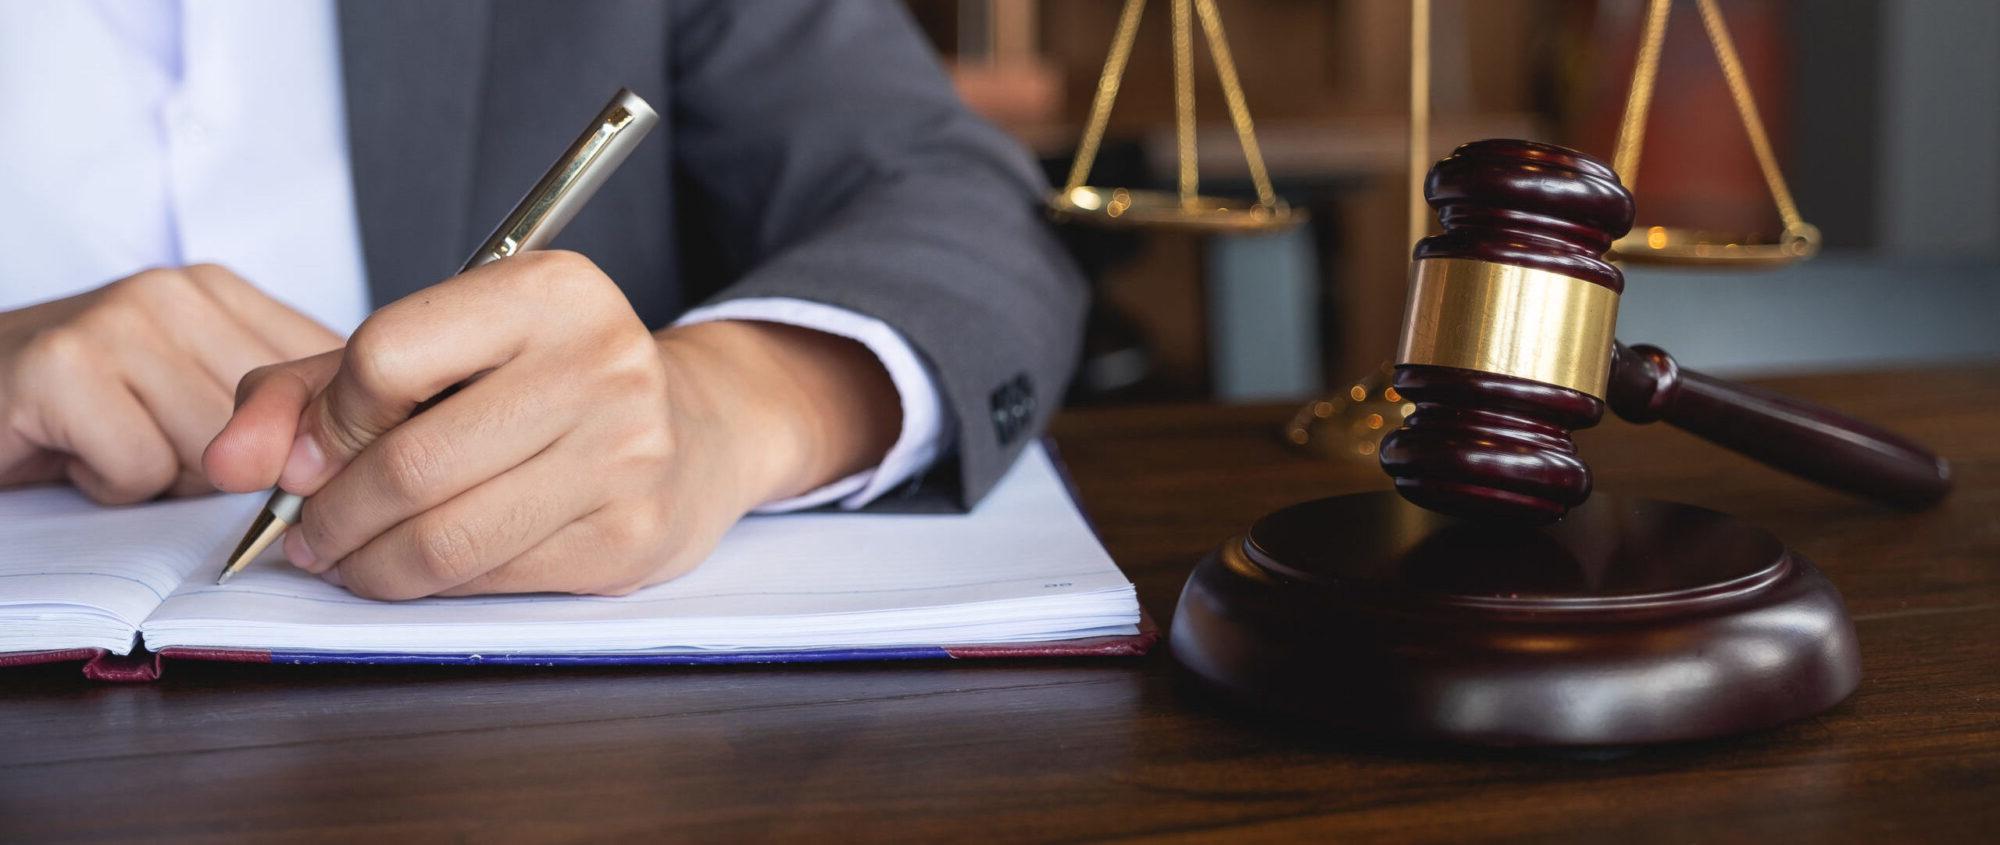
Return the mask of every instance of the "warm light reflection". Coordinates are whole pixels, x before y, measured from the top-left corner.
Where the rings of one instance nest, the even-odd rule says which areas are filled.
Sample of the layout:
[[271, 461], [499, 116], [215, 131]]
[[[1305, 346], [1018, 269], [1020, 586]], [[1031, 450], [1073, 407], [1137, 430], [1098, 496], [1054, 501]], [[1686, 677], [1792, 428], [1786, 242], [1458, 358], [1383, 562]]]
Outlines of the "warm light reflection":
[[1348, 461], [1360, 460], [1373, 465], [1380, 450], [1379, 442], [1387, 431], [1396, 427], [1415, 407], [1404, 402], [1404, 397], [1388, 385], [1394, 374], [1389, 363], [1385, 362], [1364, 379], [1354, 382], [1325, 397], [1303, 405], [1288, 423], [1281, 436], [1289, 443], [1310, 448], [1327, 456]]
[[1242, 551], [1243, 539], [1239, 537], [1226, 541], [1219, 557], [1223, 565], [1233, 573], [1253, 582], [1265, 584], [1275, 583], [1275, 578], [1247, 558]]
[[1586, 644], [1573, 637], [1550, 635], [1532, 635], [1524, 634], [1505, 638], [1504, 643], [1505, 647], [1521, 652], [1534, 653], [1552, 653], [1572, 651]]
[[1648, 247], [1654, 249], [1662, 249], [1666, 247], [1668, 240], [1666, 227], [1654, 226], [1648, 229], [1646, 240]]

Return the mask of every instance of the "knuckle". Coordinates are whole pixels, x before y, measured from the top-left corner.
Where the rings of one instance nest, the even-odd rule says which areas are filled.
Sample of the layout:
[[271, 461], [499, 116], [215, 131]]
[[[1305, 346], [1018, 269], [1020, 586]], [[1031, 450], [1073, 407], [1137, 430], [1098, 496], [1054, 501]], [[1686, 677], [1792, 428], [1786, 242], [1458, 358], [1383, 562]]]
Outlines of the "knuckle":
[[129, 300], [106, 299], [80, 316], [72, 325], [79, 333], [96, 339], [100, 343], [114, 339], [123, 347], [140, 346], [154, 343], [159, 333], [153, 323], [155, 310], [147, 305], [137, 304]]
[[445, 449], [432, 440], [399, 427], [377, 442], [376, 448], [380, 449], [382, 471], [387, 494], [406, 503], [426, 501], [429, 493], [437, 487], [447, 475], [450, 458]]
[[68, 324], [85, 331], [108, 337], [128, 338], [133, 333], [146, 330], [149, 317], [156, 309], [135, 292], [131, 278], [106, 285], [99, 296], [93, 297], [88, 306], [73, 316]]
[[625, 334], [622, 342], [607, 343], [606, 369], [623, 377], [643, 382], [641, 386], [664, 386], [666, 378], [660, 350], [651, 336], [641, 331]]
[[176, 466], [170, 462], [149, 462], [134, 471], [120, 483], [114, 484], [121, 497], [128, 501], [144, 501], [152, 499], [168, 491], [177, 478]]
[[360, 390], [372, 398], [385, 398], [395, 395], [403, 379], [404, 366], [397, 353], [398, 345], [391, 336], [394, 332], [382, 322], [371, 320], [363, 323], [352, 336], [342, 357], [342, 367]]
[[195, 289], [195, 283], [185, 270], [172, 268], [150, 268], [107, 285], [107, 292], [111, 297], [126, 302], [147, 302], [183, 295]]
[[235, 402], [239, 407], [253, 393], [283, 370], [283, 364], [271, 364], [252, 368], [238, 382], [235, 393]]
[[477, 542], [470, 531], [462, 523], [446, 520], [432, 520], [415, 528], [413, 539], [415, 546], [415, 563], [427, 583], [437, 584], [441, 587], [463, 583], [479, 574], [479, 550]]
[[178, 273], [170, 269], [158, 267], [150, 267], [111, 282], [103, 286], [102, 290], [107, 297], [127, 297], [163, 285], [169, 284]]
[[64, 324], [43, 330], [28, 342], [22, 353], [21, 365], [25, 370], [58, 376], [83, 374], [95, 370], [101, 355], [101, 345], [93, 340], [87, 328], [74, 324]]
[[643, 556], [657, 545], [663, 520], [656, 517], [649, 509], [632, 507], [612, 509], [603, 515], [597, 527], [604, 546], [613, 559], [619, 560]]
[[[668, 378], [652, 339], [641, 332], [635, 342], [617, 342], [605, 344], [599, 360], [592, 370], [596, 374], [602, 389], [608, 395], [623, 398], [636, 398], [651, 402], [664, 395], [668, 387]], [[658, 409], [664, 413], [665, 405], [661, 402]]]
[[203, 262], [186, 267], [183, 271], [190, 281], [202, 285], [219, 285], [241, 282], [240, 278], [234, 271], [223, 265], [211, 262]]
[[338, 511], [330, 511], [323, 498], [308, 498], [301, 512], [299, 523], [295, 530], [301, 531], [301, 538], [312, 550], [323, 556], [344, 550], [348, 547], [340, 539], [346, 535], [342, 529], [342, 520]]
[[566, 302], [601, 305], [609, 294], [623, 302], [623, 293], [591, 259], [580, 253], [567, 250], [542, 250], [524, 254], [525, 272], [517, 277], [519, 282], [550, 297]]
[[587, 257], [580, 253], [571, 250], [553, 249], [525, 253], [533, 260], [529, 267], [541, 273], [556, 275], [570, 275], [580, 270], [597, 270], [596, 265]]
[[366, 451], [375, 432], [364, 430], [358, 422], [359, 417], [352, 407], [353, 399], [339, 392], [332, 392], [324, 395], [316, 413], [312, 413], [310, 422], [304, 427], [330, 455], [345, 460], [350, 460]]
[[148, 451], [127, 462], [94, 467], [102, 482], [103, 492], [108, 504], [128, 504], [150, 500], [168, 491], [178, 478], [178, 461], [171, 454], [155, 451]]
[[675, 452], [675, 441], [665, 426], [661, 424], [644, 426], [626, 439], [623, 456], [626, 461], [651, 468], [666, 465], [673, 459]]

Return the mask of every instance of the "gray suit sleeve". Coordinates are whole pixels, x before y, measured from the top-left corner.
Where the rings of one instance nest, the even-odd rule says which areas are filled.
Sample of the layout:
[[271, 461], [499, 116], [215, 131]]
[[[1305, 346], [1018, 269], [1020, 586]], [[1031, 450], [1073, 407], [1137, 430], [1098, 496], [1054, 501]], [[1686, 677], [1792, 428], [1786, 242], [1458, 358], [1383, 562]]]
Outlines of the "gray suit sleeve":
[[701, 199], [682, 213], [703, 215], [695, 223], [734, 280], [714, 300], [778, 296], [818, 301], [879, 318], [899, 330], [933, 370], [955, 433], [955, 456], [960, 506], [975, 504], [1042, 428], [1058, 404], [1078, 354], [1088, 289], [1038, 209], [1046, 183], [1023, 149], [964, 108], [901, 5], [885, 0], [760, 0], [681, 3], [672, 26], [674, 127], [678, 181]]

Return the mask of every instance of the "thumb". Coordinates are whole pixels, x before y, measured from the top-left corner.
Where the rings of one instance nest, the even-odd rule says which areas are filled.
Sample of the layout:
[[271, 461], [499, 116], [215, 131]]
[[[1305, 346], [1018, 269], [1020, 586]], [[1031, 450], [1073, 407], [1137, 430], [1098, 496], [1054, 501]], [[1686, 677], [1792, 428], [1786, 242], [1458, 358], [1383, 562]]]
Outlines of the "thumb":
[[428, 381], [430, 374], [405, 374], [378, 353], [370, 355], [369, 348], [380, 348], [361, 340], [333, 353], [339, 364], [299, 414], [296, 431], [277, 483], [285, 491], [304, 496], [313, 495], [375, 440], [422, 409], [422, 400], [436, 390]]
[[234, 414], [202, 453], [202, 470], [216, 489], [231, 492], [248, 492], [276, 486], [297, 438], [304, 410], [331, 380], [340, 363], [341, 350], [337, 349], [322, 354], [258, 368], [246, 374], [238, 385]]

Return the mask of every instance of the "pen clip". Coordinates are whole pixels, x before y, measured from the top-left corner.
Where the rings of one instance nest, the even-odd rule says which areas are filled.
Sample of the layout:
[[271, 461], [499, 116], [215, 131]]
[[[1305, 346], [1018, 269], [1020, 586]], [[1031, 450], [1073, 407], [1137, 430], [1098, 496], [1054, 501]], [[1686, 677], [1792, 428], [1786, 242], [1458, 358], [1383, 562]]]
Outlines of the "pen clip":
[[609, 145], [616, 134], [632, 123], [634, 114], [622, 106], [614, 106], [605, 120], [586, 136], [586, 144], [579, 156], [569, 161], [556, 175], [557, 182], [549, 193], [535, 196], [515, 224], [502, 232], [494, 248], [495, 258], [508, 257], [520, 250], [543, 224], [549, 214], [577, 182], [579, 178]]
[[623, 88], [586, 129], [463, 266], [465, 271], [492, 261], [546, 246], [567, 224], [637, 144], [657, 124], [657, 115], [643, 99]]

